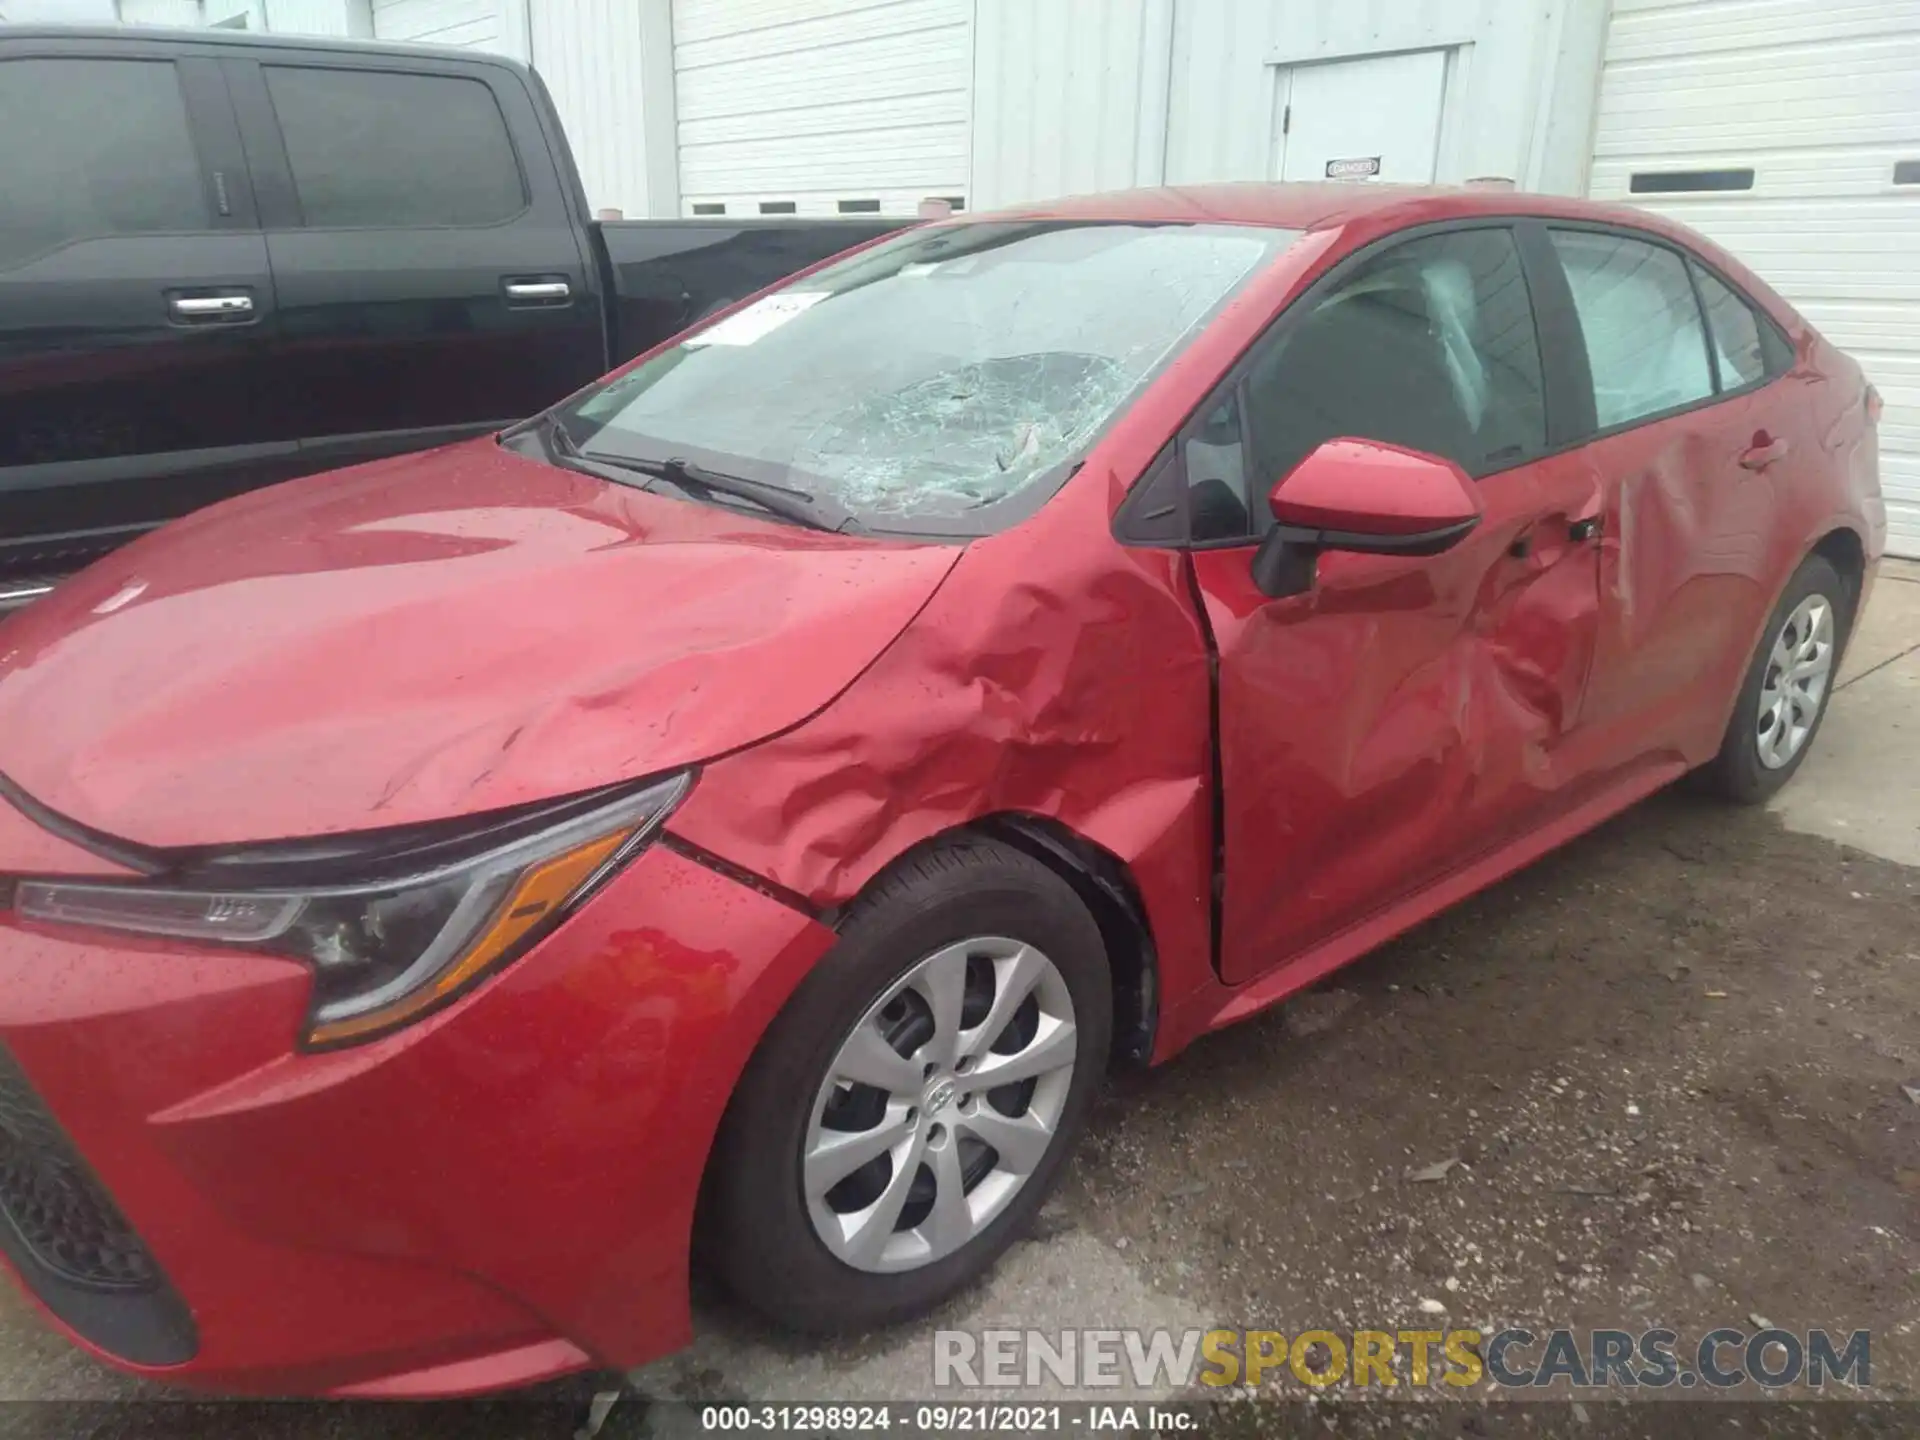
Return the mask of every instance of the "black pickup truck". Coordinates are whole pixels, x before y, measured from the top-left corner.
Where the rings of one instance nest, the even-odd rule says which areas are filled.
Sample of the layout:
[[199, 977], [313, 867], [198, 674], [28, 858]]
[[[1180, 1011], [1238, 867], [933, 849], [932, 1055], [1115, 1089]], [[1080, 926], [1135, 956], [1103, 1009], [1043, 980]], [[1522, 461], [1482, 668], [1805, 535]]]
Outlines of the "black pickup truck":
[[595, 222], [552, 102], [536, 74], [505, 59], [459, 51], [195, 31], [0, 27], [0, 607], [25, 602], [54, 577], [171, 518], [230, 494], [297, 475], [479, 434], [536, 411], [712, 311], [824, 257], [908, 223], [880, 218]]

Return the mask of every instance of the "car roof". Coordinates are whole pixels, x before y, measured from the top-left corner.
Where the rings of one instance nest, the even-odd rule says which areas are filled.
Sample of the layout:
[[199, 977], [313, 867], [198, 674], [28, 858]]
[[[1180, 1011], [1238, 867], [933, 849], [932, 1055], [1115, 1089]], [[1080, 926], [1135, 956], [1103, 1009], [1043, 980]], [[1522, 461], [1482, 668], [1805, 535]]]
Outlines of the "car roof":
[[334, 36], [306, 36], [224, 29], [219, 27], [188, 28], [135, 25], [108, 26], [19, 23], [0, 25], [0, 39], [13, 47], [24, 41], [101, 42], [169, 48], [202, 47], [291, 50], [399, 58], [428, 56], [513, 66], [518, 63], [496, 53], [463, 48]]
[[1304, 230], [1326, 229], [1366, 217], [1375, 222], [1366, 228], [1381, 231], [1454, 218], [1530, 215], [1626, 224], [1662, 233], [1697, 247], [1700, 237], [1644, 211], [1583, 200], [1519, 192], [1503, 185], [1421, 186], [1367, 182], [1288, 182], [1284, 183], [1229, 183], [1128, 190], [1078, 196], [1014, 207], [970, 218], [1245, 224]]
[[1658, 236], [1707, 260], [1792, 331], [1806, 324], [1790, 304], [1734, 256], [1700, 233], [1658, 214], [1624, 205], [1518, 191], [1501, 184], [1422, 186], [1351, 182], [1229, 183], [1140, 189], [1083, 195], [955, 217], [955, 221], [1042, 220], [1160, 224], [1238, 224], [1307, 232], [1342, 230], [1340, 249], [1356, 248], [1400, 230], [1422, 225], [1472, 219], [1531, 218], [1626, 227]]

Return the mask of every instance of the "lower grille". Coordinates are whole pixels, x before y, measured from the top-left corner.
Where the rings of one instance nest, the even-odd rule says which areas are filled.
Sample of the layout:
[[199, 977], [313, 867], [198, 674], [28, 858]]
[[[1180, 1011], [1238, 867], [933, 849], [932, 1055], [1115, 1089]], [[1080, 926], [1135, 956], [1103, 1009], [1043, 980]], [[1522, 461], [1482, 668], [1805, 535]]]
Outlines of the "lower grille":
[[198, 1351], [198, 1336], [191, 1314], [136, 1233], [79, 1156], [10, 1053], [0, 1045], [0, 1247], [24, 1281], [53, 1314], [94, 1345], [132, 1363], [158, 1366], [182, 1364]]
[[0, 1051], [0, 1206], [26, 1248], [50, 1271], [75, 1285], [114, 1290], [151, 1290], [160, 1276], [148, 1252], [109, 1198], [80, 1163], [11, 1057]]

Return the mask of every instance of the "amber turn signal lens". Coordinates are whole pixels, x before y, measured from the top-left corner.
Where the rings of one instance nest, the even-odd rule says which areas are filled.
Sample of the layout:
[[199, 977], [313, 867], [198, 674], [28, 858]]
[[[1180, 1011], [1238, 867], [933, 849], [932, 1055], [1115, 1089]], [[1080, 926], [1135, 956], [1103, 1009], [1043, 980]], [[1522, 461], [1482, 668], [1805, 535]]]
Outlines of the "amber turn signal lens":
[[598, 838], [526, 870], [460, 959], [439, 975], [433, 983], [380, 1008], [315, 1026], [308, 1035], [309, 1044], [321, 1045], [359, 1038], [403, 1023], [438, 1004], [511, 954], [530, 933], [558, 912], [635, 833], [630, 829]]

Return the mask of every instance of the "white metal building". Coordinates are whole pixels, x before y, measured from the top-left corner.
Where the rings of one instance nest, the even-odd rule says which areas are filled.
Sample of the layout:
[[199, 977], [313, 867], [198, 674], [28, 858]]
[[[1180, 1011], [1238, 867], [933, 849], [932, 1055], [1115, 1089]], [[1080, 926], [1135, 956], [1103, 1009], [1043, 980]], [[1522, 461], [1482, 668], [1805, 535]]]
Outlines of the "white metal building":
[[1387, 180], [1511, 179], [1522, 188], [1620, 198], [1671, 214], [1730, 246], [1864, 363], [1886, 398], [1882, 462], [1897, 552], [1920, 556], [1920, 0], [118, 0], [124, 19], [362, 35], [486, 47], [532, 61], [554, 92], [594, 204], [631, 215], [902, 212], [933, 196], [973, 209], [1061, 194], [1145, 184], [1372, 174]]

